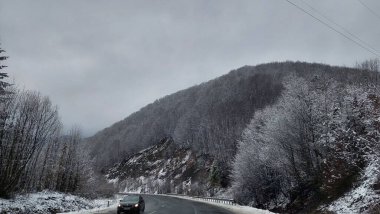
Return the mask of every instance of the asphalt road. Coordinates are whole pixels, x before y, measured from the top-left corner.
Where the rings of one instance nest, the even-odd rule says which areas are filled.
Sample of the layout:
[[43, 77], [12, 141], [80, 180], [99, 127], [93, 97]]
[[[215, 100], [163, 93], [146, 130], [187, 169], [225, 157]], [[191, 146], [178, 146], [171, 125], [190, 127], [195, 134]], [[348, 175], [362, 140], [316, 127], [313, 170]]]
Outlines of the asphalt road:
[[[144, 214], [234, 214], [229, 211], [222, 208], [211, 205], [205, 203], [188, 200], [173, 197], [153, 195], [143, 195], [145, 202], [145, 210]], [[115, 210], [100, 212], [96, 212], [97, 214], [101, 213], [102, 214], [116, 214], [116, 208]]]

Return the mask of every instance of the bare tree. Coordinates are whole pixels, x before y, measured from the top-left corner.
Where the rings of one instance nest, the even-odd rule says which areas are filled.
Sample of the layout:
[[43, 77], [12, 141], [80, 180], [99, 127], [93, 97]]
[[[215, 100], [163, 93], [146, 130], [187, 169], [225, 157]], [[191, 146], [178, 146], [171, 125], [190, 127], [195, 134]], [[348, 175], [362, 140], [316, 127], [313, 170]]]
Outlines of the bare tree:
[[59, 132], [60, 124], [57, 108], [51, 104], [50, 100], [46, 97], [42, 97], [38, 92], [22, 91], [11, 95], [7, 101], [4, 108], [4, 125], [0, 131], [1, 149], [1, 155], [2, 159], [0, 171], [0, 195], [5, 196], [16, 189], [18, 183], [20, 188], [27, 186], [28, 181], [20, 178], [35, 167], [43, 147]]
[[[380, 79], [379, 80], [380, 70], [380, 59], [376, 58], [367, 60], [364, 61], [359, 63], [357, 62], [355, 67], [361, 70], [366, 71], [374, 72], [375, 78], [375, 82], [378, 86]], [[368, 78], [372, 78], [367, 74], [369, 73], [363, 73], [363, 76], [365, 76]], [[369, 81], [368, 79], [367, 82]]]

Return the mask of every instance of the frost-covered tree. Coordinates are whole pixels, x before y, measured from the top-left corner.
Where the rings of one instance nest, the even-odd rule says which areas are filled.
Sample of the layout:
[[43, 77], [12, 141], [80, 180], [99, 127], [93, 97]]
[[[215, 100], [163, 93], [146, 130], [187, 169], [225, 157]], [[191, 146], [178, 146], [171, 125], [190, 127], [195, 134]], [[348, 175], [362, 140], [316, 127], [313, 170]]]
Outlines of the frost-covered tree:
[[358, 63], [356, 63], [356, 67], [363, 70], [367, 70], [375, 72], [380, 72], [380, 60], [378, 58], [374, 58], [374, 59], [365, 60], [365, 61]]
[[21, 188], [25, 186], [26, 180], [20, 180], [25, 172], [32, 171], [36, 165], [42, 149], [51, 139], [59, 129], [60, 125], [58, 114], [56, 107], [52, 105], [50, 101], [47, 97], [42, 97], [38, 92], [23, 91], [10, 94], [5, 102], [3, 111], [4, 115], [4, 124], [0, 132], [1, 151], [0, 172], [0, 196], [6, 196], [14, 191], [17, 187]]
[[312, 198], [318, 197], [320, 201], [329, 196], [335, 197], [351, 187], [346, 182], [354, 178], [358, 173], [370, 160], [368, 156], [375, 157], [370, 154], [378, 154], [379, 127], [376, 122], [379, 114], [379, 98], [375, 89], [370, 89], [359, 84], [355, 85], [343, 85], [320, 76], [307, 80], [291, 75], [285, 82], [285, 89], [275, 105], [256, 112], [252, 120], [243, 133], [233, 165], [233, 189], [236, 193], [236, 197], [240, 202], [266, 208], [282, 207]]
[[[370, 71], [374, 73], [375, 79], [375, 83], [378, 84], [380, 83], [380, 59], [376, 58], [374, 58], [372, 59], [366, 60], [362, 62], [359, 63], [357, 62], [355, 67], [363, 71]], [[372, 78], [366, 74], [369, 74], [364, 72], [362, 75], [366, 77], [364, 78], [370, 79], [368, 78]], [[370, 80], [367, 81], [367, 82], [368, 83]]]

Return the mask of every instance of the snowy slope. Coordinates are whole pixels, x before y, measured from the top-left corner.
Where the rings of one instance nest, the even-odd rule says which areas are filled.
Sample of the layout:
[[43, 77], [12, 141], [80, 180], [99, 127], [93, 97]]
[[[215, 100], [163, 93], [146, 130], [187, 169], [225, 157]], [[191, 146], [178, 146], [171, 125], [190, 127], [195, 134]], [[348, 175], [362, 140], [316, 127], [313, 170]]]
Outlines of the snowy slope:
[[166, 139], [155, 145], [139, 152], [136, 154], [127, 158], [120, 163], [109, 169], [106, 176], [109, 182], [114, 184], [121, 192], [168, 193], [204, 194], [206, 192], [196, 192], [201, 189], [203, 191], [208, 184], [207, 178], [209, 174], [208, 170], [212, 164], [212, 160], [207, 157], [200, 157], [195, 155], [190, 149], [184, 148], [180, 148], [170, 139]]
[[380, 174], [380, 157], [373, 157], [371, 162], [365, 169], [362, 176], [361, 180], [356, 187], [334, 202], [327, 207], [326, 209], [335, 213], [340, 214], [351, 214], [368, 213], [373, 206], [373, 205], [380, 204], [380, 194], [379, 190], [375, 190], [374, 187], [377, 182], [379, 182]]

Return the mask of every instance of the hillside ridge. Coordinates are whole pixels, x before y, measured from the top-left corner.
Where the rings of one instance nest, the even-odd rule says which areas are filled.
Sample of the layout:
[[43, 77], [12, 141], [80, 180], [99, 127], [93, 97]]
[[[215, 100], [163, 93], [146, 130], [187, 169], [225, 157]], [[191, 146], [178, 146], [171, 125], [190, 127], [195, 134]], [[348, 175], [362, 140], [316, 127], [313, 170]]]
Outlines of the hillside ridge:
[[103, 169], [111, 166], [128, 156], [152, 145], [166, 137], [171, 137], [176, 144], [181, 144], [192, 148], [195, 152], [210, 154], [221, 160], [231, 160], [236, 150], [237, 141], [239, 140], [241, 132], [248, 123], [256, 110], [263, 108], [274, 103], [280, 95], [283, 89], [282, 81], [283, 77], [292, 73], [309, 79], [317, 75], [323, 75], [327, 78], [333, 78], [339, 81], [355, 81], [363, 77], [357, 76], [358, 70], [352, 68], [333, 66], [323, 64], [299, 62], [275, 62], [253, 66], [244, 66], [220, 77], [177, 92], [159, 99], [111, 126], [106, 128], [87, 139], [91, 148], [91, 155], [96, 158], [97, 168]]

